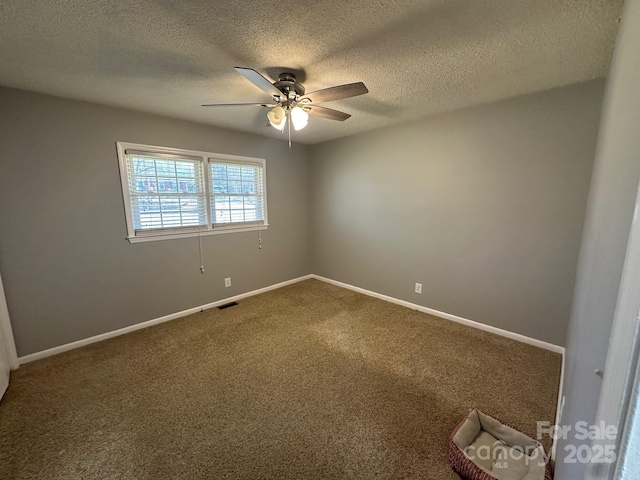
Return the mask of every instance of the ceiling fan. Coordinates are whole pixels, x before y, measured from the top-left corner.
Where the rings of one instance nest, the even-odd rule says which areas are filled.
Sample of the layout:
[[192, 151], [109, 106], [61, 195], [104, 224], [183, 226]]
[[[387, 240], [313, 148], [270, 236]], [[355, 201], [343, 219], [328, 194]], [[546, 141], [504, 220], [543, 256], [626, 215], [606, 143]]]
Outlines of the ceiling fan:
[[240, 103], [222, 104], [203, 104], [202, 107], [216, 107], [257, 106], [270, 108], [267, 117], [270, 125], [282, 132], [287, 124], [289, 129], [289, 146], [291, 146], [291, 124], [295, 130], [302, 130], [307, 124], [309, 115], [340, 121], [348, 119], [351, 115], [343, 112], [318, 105], [320, 103], [348, 98], [368, 93], [367, 87], [361, 82], [340, 85], [319, 90], [306, 94], [303, 84], [298, 81], [293, 73], [284, 72], [279, 75], [279, 80], [273, 83], [254, 69], [241, 67], [235, 67], [236, 71], [256, 86], [271, 96], [271, 102]]

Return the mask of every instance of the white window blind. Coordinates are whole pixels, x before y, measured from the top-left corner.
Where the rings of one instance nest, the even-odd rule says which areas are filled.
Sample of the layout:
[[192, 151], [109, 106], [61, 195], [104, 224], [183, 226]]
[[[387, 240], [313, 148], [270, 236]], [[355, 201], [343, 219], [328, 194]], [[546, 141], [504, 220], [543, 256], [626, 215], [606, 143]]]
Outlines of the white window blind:
[[268, 227], [266, 196], [265, 161], [260, 159], [137, 144], [117, 142], [128, 235], [129, 241], [134, 242], [263, 229]]
[[136, 234], [160, 229], [193, 230], [207, 224], [206, 211], [206, 200], [202, 160], [183, 158], [164, 155], [152, 155], [126, 151], [126, 161], [133, 222]]
[[255, 164], [223, 162], [215, 159], [209, 159], [209, 165], [210, 183], [212, 203], [212, 223], [214, 229], [218, 227], [259, 224], [264, 224], [264, 211], [263, 170], [262, 164]]

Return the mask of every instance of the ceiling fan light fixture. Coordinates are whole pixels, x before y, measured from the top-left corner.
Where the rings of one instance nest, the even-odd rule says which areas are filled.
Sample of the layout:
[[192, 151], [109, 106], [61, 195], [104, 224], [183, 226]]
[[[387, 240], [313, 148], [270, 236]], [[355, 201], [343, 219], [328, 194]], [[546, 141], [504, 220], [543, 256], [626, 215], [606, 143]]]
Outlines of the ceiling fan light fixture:
[[306, 127], [308, 121], [308, 117], [309, 117], [308, 113], [298, 106], [293, 107], [290, 113], [291, 121], [296, 131], [300, 130]]
[[286, 113], [285, 109], [281, 106], [277, 106], [270, 111], [266, 114], [271, 125], [278, 130], [282, 131], [285, 127], [287, 118], [286, 117]]

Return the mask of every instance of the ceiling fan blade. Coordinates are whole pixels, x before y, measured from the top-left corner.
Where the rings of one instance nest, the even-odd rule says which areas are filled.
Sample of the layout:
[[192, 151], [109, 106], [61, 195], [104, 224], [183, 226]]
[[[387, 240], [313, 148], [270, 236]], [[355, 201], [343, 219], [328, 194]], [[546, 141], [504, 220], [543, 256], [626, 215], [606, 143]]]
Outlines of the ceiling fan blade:
[[355, 83], [345, 84], [315, 91], [308, 94], [302, 97], [302, 100], [308, 99], [313, 103], [320, 103], [342, 99], [356, 96], [368, 93], [368, 89], [363, 82], [357, 82]]
[[276, 104], [258, 103], [225, 103], [223, 104], [203, 104], [200, 106], [207, 107], [228, 107], [249, 106], [276, 107]]
[[351, 117], [351, 115], [343, 112], [328, 108], [314, 105], [309, 107], [308, 114], [312, 115], [333, 120], [343, 121]]
[[273, 85], [270, 81], [255, 70], [250, 68], [238, 67], [234, 67], [236, 71], [256, 86], [268, 94], [272, 97], [276, 96], [284, 99], [284, 94]]

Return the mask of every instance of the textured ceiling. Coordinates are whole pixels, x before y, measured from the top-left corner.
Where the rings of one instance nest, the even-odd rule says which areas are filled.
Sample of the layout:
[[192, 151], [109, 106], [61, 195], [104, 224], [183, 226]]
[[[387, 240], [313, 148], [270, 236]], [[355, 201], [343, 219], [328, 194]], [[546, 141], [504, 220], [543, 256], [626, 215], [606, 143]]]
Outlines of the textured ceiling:
[[294, 132], [294, 141], [312, 144], [415, 118], [600, 77], [607, 73], [623, 0], [396, 0], [329, 1], [251, 0], [247, 1], [163, 0], [3, 0], [0, 5], [0, 85], [139, 110], [281, 138], [282, 134], [266, 125], [266, 110], [259, 107], [202, 108], [199, 104], [265, 101], [269, 97], [235, 72], [233, 66], [252, 67], [274, 80], [281, 71], [294, 71], [304, 82], [307, 92], [349, 82], [364, 81], [371, 93], [324, 105], [353, 114], [345, 123], [312, 116], [305, 131]]

